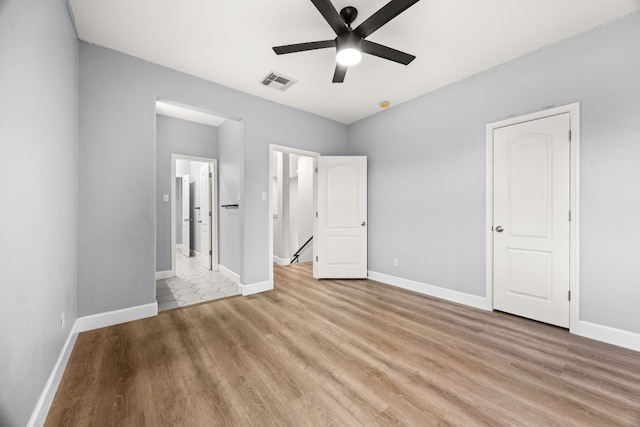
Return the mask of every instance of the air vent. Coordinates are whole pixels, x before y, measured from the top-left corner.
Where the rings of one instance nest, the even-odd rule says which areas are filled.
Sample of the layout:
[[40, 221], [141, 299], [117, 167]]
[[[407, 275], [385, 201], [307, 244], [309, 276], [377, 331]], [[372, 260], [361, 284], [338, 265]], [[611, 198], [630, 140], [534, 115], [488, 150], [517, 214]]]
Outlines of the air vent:
[[270, 72], [261, 82], [262, 84], [281, 91], [285, 91], [298, 81], [291, 78], [275, 72]]

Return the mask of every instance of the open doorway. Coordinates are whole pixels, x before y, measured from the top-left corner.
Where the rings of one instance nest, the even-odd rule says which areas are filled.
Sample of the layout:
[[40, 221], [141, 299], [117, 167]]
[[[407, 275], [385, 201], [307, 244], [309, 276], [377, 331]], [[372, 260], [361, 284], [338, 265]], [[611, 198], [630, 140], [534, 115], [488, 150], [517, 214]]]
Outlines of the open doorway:
[[194, 258], [196, 264], [206, 270], [218, 270], [217, 212], [214, 208], [217, 204], [217, 161], [213, 159], [196, 158], [174, 154], [171, 159], [175, 163], [174, 188], [174, 203], [172, 207], [173, 216], [172, 227], [174, 231], [172, 235], [172, 276], [176, 276], [177, 262], [185, 258]]
[[177, 154], [172, 154], [172, 177], [171, 198], [173, 202], [171, 208], [171, 270], [170, 277], [157, 280], [156, 287], [156, 296], [160, 311], [240, 294], [237, 280], [219, 271], [218, 258], [219, 251], [218, 238], [218, 210], [216, 209], [218, 196], [217, 160]]
[[281, 146], [271, 145], [270, 150], [270, 169], [271, 185], [269, 190], [270, 194], [270, 261], [270, 277], [275, 286], [273, 269], [293, 265], [297, 265], [311, 276], [314, 253], [313, 241], [315, 217], [315, 164], [318, 153]]
[[[226, 240], [240, 241], [238, 233], [228, 237], [229, 232], [224, 233], [225, 242], [220, 245], [220, 218], [221, 212], [219, 196], [224, 196], [229, 185], [238, 181], [234, 174], [219, 172], [229, 163], [228, 146], [236, 146], [235, 139], [224, 136], [229, 133], [221, 130], [228, 121], [235, 128], [235, 120], [225, 119], [199, 109], [191, 111], [188, 106], [159, 100], [156, 105], [156, 147], [157, 151], [156, 220], [156, 294], [159, 311], [212, 300], [239, 294], [239, 276], [218, 263], [223, 262], [230, 266], [239, 256], [233, 250]], [[226, 228], [235, 230], [224, 217]]]

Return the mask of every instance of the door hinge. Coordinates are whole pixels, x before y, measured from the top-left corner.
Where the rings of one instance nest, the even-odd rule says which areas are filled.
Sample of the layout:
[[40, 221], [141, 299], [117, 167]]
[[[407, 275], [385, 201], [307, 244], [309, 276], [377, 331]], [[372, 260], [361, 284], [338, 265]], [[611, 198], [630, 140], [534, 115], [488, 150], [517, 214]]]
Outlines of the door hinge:
[[570, 141], [572, 140], [572, 132], [573, 131], [569, 130], [569, 136], [568, 134], [569, 138], [569, 142]]
[[209, 250], [209, 254], [211, 257], [212, 253], [212, 250]]
[[212, 211], [209, 211], [209, 216], [212, 216]]
[[315, 257], [316, 263], [318, 260], [318, 256]]
[[568, 220], [571, 221], [572, 217], [571, 210], [569, 210], [568, 215]]
[[212, 177], [212, 173], [210, 171], [209, 175], [210, 179]]
[[315, 173], [318, 173], [318, 167], [315, 168]]
[[568, 294], [568, 301], [571, 301], [571, 292], [569, 289]]
[[317, 219], [318, 217], [318, 213], [316, 210], [315, 215]]

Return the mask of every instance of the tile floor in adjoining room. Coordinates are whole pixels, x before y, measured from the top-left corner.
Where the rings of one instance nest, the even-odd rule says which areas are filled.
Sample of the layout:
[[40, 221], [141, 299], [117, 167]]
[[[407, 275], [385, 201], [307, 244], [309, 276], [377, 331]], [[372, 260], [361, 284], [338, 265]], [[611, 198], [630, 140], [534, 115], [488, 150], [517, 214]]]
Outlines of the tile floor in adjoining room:
[[216, 271], [208, 270], [201, 266], [197, 257], [186, 258], [178, 251], [176, 257], [176, 276], [171, 278], [156, 281], [156, 297], [158, 304], [158, 310], [162, 311], [170, 309], [236, 295], [240, 294], [238, 283]]

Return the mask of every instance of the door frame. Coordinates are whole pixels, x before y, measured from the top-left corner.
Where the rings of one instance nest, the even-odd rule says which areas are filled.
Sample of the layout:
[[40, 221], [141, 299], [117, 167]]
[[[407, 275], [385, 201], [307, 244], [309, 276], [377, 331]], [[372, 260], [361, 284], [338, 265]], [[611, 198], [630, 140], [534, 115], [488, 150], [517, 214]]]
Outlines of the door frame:
[[[214, 206], [213, 202], [214, 188], [214, 175], [213, 177], [214, 167], [212, 163], [201, 166], [199, 174], [201, 183], [202, 173], [202, 169], [206, 167], [206, 176], [205, 178], [209, 180], [207, 187], [208, 191], [200, 193], [200, 212], [201, 224], [200, 237], [201, 242], [200, 259], [200, 265], [207, 269], [214, 270], [214, 249], [213, 245], [214, 241], [212, 232], [213, 230], [213, 214]], [[202, 249], [204, 244], [202, 237], [205, 220], [207, 221], [208, 232], [209, 236], [208, 248], [206, 251]], [[202, 200], [203, 194], [208, 194], [208, 199], [209, 205], [205, 207]], [[207, 260], [207, 266], [203, 265], [203, 260]], [[211, 212], [210, 216], [208, 212]], [[207, 251], [210, 253], [205, 253]]]
[[170, 189], [171, 211], [171, 237], [170, 241], [171, 249], [171, 277], [176, 276], [176, 223], [175, 225], [176, 211], [175, 201], [176, 193], [176, 168], [177, 160], [182, 160], [209, 163], [212, 171], [211, 200], [212, 208], [211, 240], [212, 258], [212, 270], [218, 271], [218, 253], [219, 249], [218, 234], [218, 210], [217, 171], [218, 173], [217, 159], [173, 153], [171, 155], [171, 184]]
[[494, 168], [493, 159], [494, 154], [493, 145], [493, 134], [495, 129], [566, 113], [570, 114], [570, 130], [571, 134], [570, 147], [570, 198], [571, 220], [570, 224], [569, 289], [571, 294], [570, 307], [569, 332], [578, 333], [580, 288], [579, 283], [579, 184], [580, 110], [580, 103], [573, 103], [540, 111], [487, 124], [486, 129], [486, 215], [485, 222], [486, 260], [486, 295], [488, 308], [493, 311], [493, 229], [493, 202], [494, 198], [493, 189], [494, 184], [493, 173]]
[[[314, 159], [313, 166], [314, 170], [313, 177], [313, 188], [314, 210], [316, 209], [315, 204], [317, 201], [317, 179], [315, 171], [317, 164], [317, 159], [321, 154], [317, 152], [300, 149], [292, 147], [279, 145], [271, 143], [269, 146], [269, 157], [268, 193], [267, 201], [268, 205], [267, 211], [268, 219], [269, 239], [268, 244], [269, 250], [268, 265], [270, 289], [274, 289], [273, 249], [273, 221], [272, 206], [274, 194], [273, 193], [273, 157], [274, 152], [280, 152], [310, 157]], [[315, 260], [316, 252], [316, 246], [314, 243], [313, 248], [313, 259]], [[316, 232], [316, 222], [314, 219], [314, 229], [313, 234], [315, 240]], [[314, 272], [315, 270], [315, 261], [314, 262]]]

